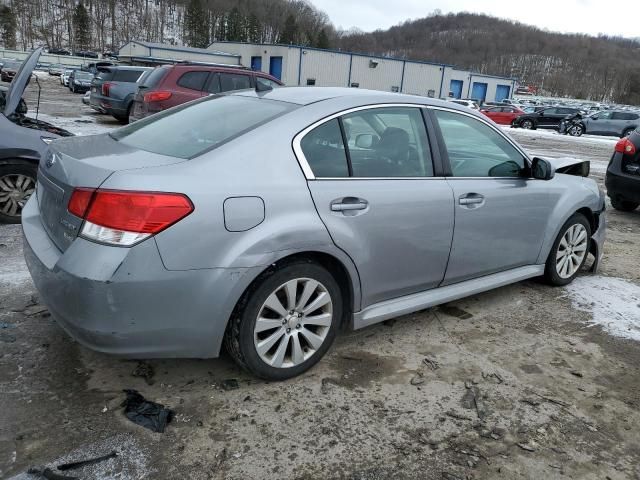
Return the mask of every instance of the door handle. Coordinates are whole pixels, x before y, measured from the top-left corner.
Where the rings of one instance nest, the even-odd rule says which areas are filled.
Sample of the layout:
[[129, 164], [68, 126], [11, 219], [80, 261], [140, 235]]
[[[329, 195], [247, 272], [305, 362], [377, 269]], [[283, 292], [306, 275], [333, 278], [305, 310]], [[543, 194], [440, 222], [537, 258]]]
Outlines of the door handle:
[[331, 204], [331, 211], [338, 212], [350, 211], [359, 210], [363, 210], [367, 208], [368, 204], [365, 202], [359, 202], [357, 203], [337, 203]]
[[472, 205], [481, 204], [485, 202], [484, 196], [477, 194], [468, 194], [461, 196], [459, 199], [459, 204], [462, 205]]

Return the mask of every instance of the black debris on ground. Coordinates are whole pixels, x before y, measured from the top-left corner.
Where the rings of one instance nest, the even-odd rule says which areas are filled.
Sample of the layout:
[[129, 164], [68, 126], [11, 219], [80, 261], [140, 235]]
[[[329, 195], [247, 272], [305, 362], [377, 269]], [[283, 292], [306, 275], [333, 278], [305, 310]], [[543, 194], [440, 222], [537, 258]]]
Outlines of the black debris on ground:
[[164, 405], [146, 400], [142, 395], [135, 390], [126, 389], [125, 392], [127, 397], [122, 404], [125, 416], [134, 423], [159, 433], [163, 433], [167, 424], [170, 423], [174, 415], [174, 411], [164, 407]]

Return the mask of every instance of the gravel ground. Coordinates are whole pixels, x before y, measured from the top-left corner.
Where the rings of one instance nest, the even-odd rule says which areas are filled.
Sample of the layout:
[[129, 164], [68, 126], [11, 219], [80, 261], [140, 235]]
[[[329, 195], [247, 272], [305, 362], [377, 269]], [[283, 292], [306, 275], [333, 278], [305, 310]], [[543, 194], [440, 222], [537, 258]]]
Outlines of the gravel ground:
[[[341, 335], [330, 353], [306, 375], [279, 384], [259, 381], [238, 370], [226, 356], [216, 360], [151, 360], [142, 364], [147, 378], [132, 375], [140, 372], [139, 362], [122, 360], [89, 351], [68, 338], [42, 307], [24, 264], [19, 226], [0, 225], [0, 478], [37, 479], [26, 472], [29, 467], [50, 466], [118, 451], [119, 457], [73, 471], [81, 479], [265, 479], [456, 479], [505, 478], [640, 479], [640, 344], [640, 275], [636, 247], [640, 239], [640, 211], [625, 214], [609, 210], [609, 233], [601, 271], [596, 275], [585, 273], [569, 288], [551, 288], [532, 280]], [[573, 139], [551, 133], [509, 131], [527, 150], [541, 155], [591, 159], [595, 178], [601, 180], [615, 140], [594, 138]], [[115, 120], [93, 114], [52, 79], [41, 76], [47, 99], [40, 110], [50, 118], [65, 121], [71, 130], [81, 133], [115, 127]], [[161, 435], [141, 428], [124, 418], [120, 405], [127, 387], [176, 410], [176, 418]]]

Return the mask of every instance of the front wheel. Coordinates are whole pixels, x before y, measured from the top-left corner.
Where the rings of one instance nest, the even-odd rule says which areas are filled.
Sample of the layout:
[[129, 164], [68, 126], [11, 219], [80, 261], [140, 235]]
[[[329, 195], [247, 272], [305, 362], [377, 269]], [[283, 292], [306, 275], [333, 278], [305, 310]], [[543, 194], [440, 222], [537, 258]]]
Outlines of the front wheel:
[[20, 223], [22, 210], [28, 200], [35, 190], [37, 174], [37, 166], [31, 163], [15, 159], [14, 163], [6, 164], [0, 164], [0, 222], [9, 223]]
[[322, 358], [333, 342], [341, 320], [343, 309], [341, 289], [331, 273], [319, 265], [312, 263], [300, 262], [285, 266], [260, 280], [255, 287], [245, 294], [227, 329], [225, 343], [227, 350], [237, 363], [256, 376], [270, 380], [282, 380], [296, 376], [309, 369]]
[[568, 132], [570, 136], [577, 137], [581, 137], [584, 133], [584, 128], [580, 125], [575, 125], [570, 127]]
[[545, 279], [549, 284], [559, 286], [566, 285], [572, 282], [579, 272], [586, 260], [591, 239], [591, 228], [589, 223], [585, 216], [577, 212], [564, 224], [552, 248], [546, 263], [545, 272]]

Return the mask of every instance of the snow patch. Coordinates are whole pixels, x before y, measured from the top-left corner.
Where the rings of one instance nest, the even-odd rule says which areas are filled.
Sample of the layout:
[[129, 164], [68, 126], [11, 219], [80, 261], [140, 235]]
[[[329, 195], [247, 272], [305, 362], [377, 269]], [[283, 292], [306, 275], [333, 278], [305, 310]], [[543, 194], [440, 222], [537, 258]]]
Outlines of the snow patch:
[[572, 301], [574, 308], [582, 311], [591, 312], [593, 316], [590, 325], [599, 325], [608, 333], [614, 336], [632, 340], [640, 341], [640, 286], [621, 278], [597, 276], [583, 276], [577, 278], [569, 285], [565, 287]]

